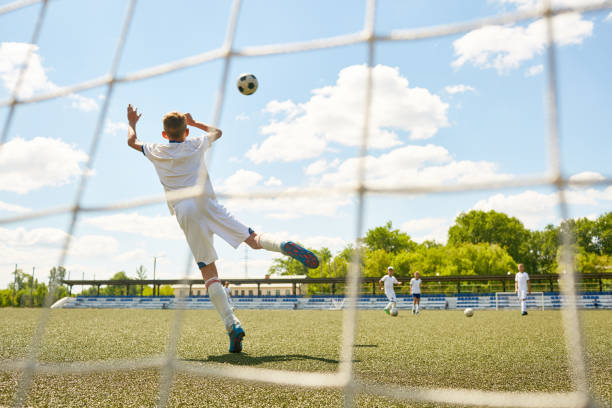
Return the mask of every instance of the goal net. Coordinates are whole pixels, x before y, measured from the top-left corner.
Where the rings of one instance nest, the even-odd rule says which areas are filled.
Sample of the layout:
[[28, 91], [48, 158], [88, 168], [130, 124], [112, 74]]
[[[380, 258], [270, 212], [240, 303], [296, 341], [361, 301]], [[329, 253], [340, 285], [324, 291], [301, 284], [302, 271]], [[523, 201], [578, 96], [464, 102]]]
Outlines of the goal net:
[[[510, 309], [520, 309], [521, 303], [516, 292], [496, 292], [495, 297], [495, 310]], [[544, 292], [532, 292], [527, 295], [526, 302], [527, 309], [537, 309], [544, 310]]]
[[[157, 400], [160, 407], [168, 405], [171, 385], [177, 374], [292, 386], [334, 388], [343, 392], [346, 407], [355, 406], [359, 392], [402, 401], [500, 407], [585, 407], [592, 399], [586, 373], [582, 332], [576, 305], [576, 278], [570, 232], [562, 233], [564, 248], [560, 265], [566, 272], [563, 276], [563, 296], [569, 300], [562, 307], [565, 340], [574, 393], [524, 393], [380, 385], [355, 377], [353, 352], [357, 329], [358, 302], [363, 272], [359, 257], [365, 221], [365, 209], [368, 196], [374, 195], [394, 197], [549, 186], [557, 192], [559, 214], [562, 219], [569, 219], [566, 194], [570, 181], [562, 172], [557, 111], [558, 105], [554, 21], [556, 16], [612, 9], [612, 1], [513, 2], [540, 6], [472, 20], [436, 26], [399, 29], [385, 33], [376, 27], [377, 0], [364, 0], [364, 24], [358, 31], [304, 42], [237, 47], [234, 42], [241, 0], [233, 0], [224, 41], [218, 48], [196, 53], [184, 58], [122, 74], [118, 69], [136, 6], [136, 0], [129, 0], [110, 67], [106, 74], [62, 87], [53, 87], [33, 96], [20, 92], [24, 77], [32, 61], [34, 45], [39, 42], [48, 9], [61, 2], [46, 0], [17, 0], [0, 7], [0, 17], [26, 7], [38, 7], [30, 41], [31, 45], [14, 77], [10, 98], [0, 101], [0, 108], [7, 112], [0, 136], [0, 153], [7, 144], [15, 112], [24, 106], [69, 96], [93, 89], [100, 89], [102, 102], [88, 149], [88, 158], [73, 199], [56, 207], [28, 212], [0, 219], [0, 226], [67, 214], [69, 221], [57, 264], [64, 265], [82, 214], [89, 211], [106, 212], [138, 208], [167, 201], [204, 196], [206, 174], [202, 174], [198, 186], [155, 197], [138, 197], [96, 205], [87, 204], [84, 195], [95, 161], [114, 90], [126, 84], [156, 78], [188, 68], [216, 62], [222, 66], [211, 123], [218, 126], [225, 99], [230, 62], [237, 57], [280, 56], [287, 54], [362, 45], [367, 68], [363, 86], [362, 122], [360, 126], [358, 148], [351, 183], [326, 187], [302, 187], [280, 192], [263, 189], [246, 193], [221, 193], [216, 196], [224, 199], [237, 198], [251, 200], [297, 199], [308, 196], [322, 199], [339, 195], [352, 196], [356, 205], [354, 232], [356, 254], [347, 275], [338, 371], [328, 373], [274, 370], [261, 368], [206, 365], [189, 366], [178, 359], [177, 345], [181, 332], [182, 310], [175, 311], [166, 353], [162, 358], [41, 365], [39, 360], [50, 318], [49, 310], [56, 282], [51, 282], [48, 296], [32, 336], [28, 353], [23, 360], [2, 362], [2, 368], [20, 373], [13, 406], [24, 406], [33, 385], [33, 379], [40, 373], [75, 375], [142, 369], [158, 369], [161, 374]], [[373, 144], [371, 132], [373, 99], [375, 50], [382, 43], [402, 42], [406, 43], [465, 34], [474, 30], [529, 22], [541, 18], [545, 41], [541, 48], [546, 50], [545, 66], [539, 66], [547, 78], [548, 147], [549, 167], [540, 174], [498, 179], [462, 178], [455, 185], [442, 182], [421, 183], [413, 178], [386, 184], [366, 183], [368, 151]], [[612, 179], [603, 177], [572, 181], [576, 185], [611, 185]], [[500, 295], [495, 302], [512, 304], [512, 296]], [[531, 302], [537, 306], [541, 297], [533, 293]], [[197, 50], [202, 49], [193, 38]]]

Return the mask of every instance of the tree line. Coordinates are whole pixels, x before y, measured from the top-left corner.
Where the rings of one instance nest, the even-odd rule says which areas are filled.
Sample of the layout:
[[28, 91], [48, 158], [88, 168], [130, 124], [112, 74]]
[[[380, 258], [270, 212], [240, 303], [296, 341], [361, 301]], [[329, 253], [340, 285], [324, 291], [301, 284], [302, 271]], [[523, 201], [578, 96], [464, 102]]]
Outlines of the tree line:
[[[542, 230], [530, 230], [519, 220], [501, 212], [473, 210], [459, 214], [448, 231], [448, 240], [446, 244], [433, 241], [416, 242], [406, 233], [394, 228], [391, 221], [382, 226], [370, 229], [360, 241], [362, 269], [365, 277], [383, 276], [388, 265], [393, 265], [398, 276], [408, 276], [418, 271], [424, 276], [471, 275], [496, 275], [514, 273], [519, 263], [523, 263], [530, 274], [554, 274], [560, 272], [560, 256], [564, 244], [571, 246], [575, 253], [576, 270], [585, 273], [612, 271], [612, 212], [606, 213], [593, 220], [586, 218], [569, 219], [557, 226], [549, 225]], [[329, 249], [312, 250], [320, 257], [321, 268], [308, 270], [295, 260], [286, 257], [276, 258], [269, 270], [270, 274], [293, 275], [306, 275], [310, 277], [344, 277], [355, 252], [353, 245], [348, 245], [334, 256]], [[563, 244], [562, 238], [566, 232], [572, 239]], [[318, 287], [312, 286], [315, 293]]]
[[[50, 287], [54, 288], [51, 304], [57, 300], [69, 295], [67, 287], [60, 282], [66, 278], [66, 269], [60, 265], [59, 267], [53, 267], [50, 271], [48, 283], [42, 282], [20, 269], [16, 269], [13, 273], [13, 282], [9, 283], [8, 288], [0, 290], [0, 307], [16, 306], [27, 307], [39, 307], [43, 306]], [[100, 288], [100, 295], [107, 296], [137, 295], [150, 296], [154, 294], [151, 286], [134, 284], [129, 286], [127, 293], [125, 286], [107, 286]], [[136, 271], [136, 278], [130, 278], [124, 270], [116, 273], [109, 280], [147, 280], [146, 269], [141, 265]], [[170, 296], [174, 294], [173, 288], [168, 285], [164, 285], [159, 288], [159, 296]], [[94, 296], [98, 294], [98, 287], [89, 287], [82, 290], [79, 294], [85, 296]]]

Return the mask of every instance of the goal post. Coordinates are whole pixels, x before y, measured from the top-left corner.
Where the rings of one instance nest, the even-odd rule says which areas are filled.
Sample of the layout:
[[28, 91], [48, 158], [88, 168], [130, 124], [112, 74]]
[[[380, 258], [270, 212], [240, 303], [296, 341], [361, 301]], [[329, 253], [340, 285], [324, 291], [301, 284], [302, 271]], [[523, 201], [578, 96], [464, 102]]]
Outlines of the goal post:
[[[518, 296], [516, 292], [495, 292], [495, 310], [507, 309], [520, 308], [520, 302]], [[526, 298], [527, 308], [544, 310], [544, 292], [531, 292]]]

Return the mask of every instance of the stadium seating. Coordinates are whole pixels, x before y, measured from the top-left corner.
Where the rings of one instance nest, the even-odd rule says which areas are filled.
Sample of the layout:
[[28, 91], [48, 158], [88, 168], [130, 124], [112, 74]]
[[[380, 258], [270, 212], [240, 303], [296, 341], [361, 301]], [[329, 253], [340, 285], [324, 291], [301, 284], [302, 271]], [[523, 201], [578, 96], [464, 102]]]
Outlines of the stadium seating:
[[[77, 296], [62, 299], [55, 304], [55, 308], [128, 308], [151, 309], [214, 309], [208, 296], [198, 296], [182, 298], [176, 298], [172, 296], [154, 297], [120, 296], [106, 296], [94, 297]], [[330, 310], [342, 309], [344, 305], [344, 296], [315, 296], [311, 297], [295, 296], [269, 296], [261, 297], [241, 296], [232, 298], [233, 305], [237, 309], [297, 309]], [[496, 305], [494, 292], [485, 294], [460, 294], [452, 296], [437, 294], [424, 294], [421, 298], [421, 308], [425, 310], [430, 309], [462, 309], [466, 308], [481, 309], [495, 309]], [[591, 292], [578, 295], [577, 301], [578, 307], [592, 309], [612, 309], [612, 292]], [[360, 309], [382, 309], [388, 301], [384, 296], [363, 296], [358, 299], [357, 304]], [[557, 293], [544, 293], [544, 309], [559, 309], [563, 304], [563, 296]], [[408, 296], [398, 296], [396, 305], [401, 309], [410, 309], [412, 305], [412, 298]], [[506, 300], [500, 299], [500, 308], [508, 307], [510, 303]], [[533, 308], [537, 307], [535, 300], [528, 299], [528, 307]]]

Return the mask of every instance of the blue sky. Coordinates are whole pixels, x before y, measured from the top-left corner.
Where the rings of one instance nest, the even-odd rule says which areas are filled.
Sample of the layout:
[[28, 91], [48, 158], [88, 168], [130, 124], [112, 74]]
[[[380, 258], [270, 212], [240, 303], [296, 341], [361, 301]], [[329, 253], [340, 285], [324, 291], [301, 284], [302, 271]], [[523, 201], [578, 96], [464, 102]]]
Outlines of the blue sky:
[[[366, 183], [373, 186], [419, 185], [512, 180], [522, 176], [547, 174], [550, 163], [547, 135], [545, 28], [543, 21], [533, 20], [502, 27], [487, 27], [464, 34], [414, 42], [378, 43], [375, 50], [374, 101]], [[366, 45], [359, 45], [285, 55], [232, 59], [220, 124], [223, 134], [208, 158], [214, 188], [219, 192], [280, 191], [311, 187], [330, 189], [354, 184], [365, 80]], [[0, 218], [72, 202], [106, 90], [102, 87], [54, 100], [17, 107], [7, 145], [0, 150]], [[150, 79], [118, 85], [112, 96], [104, 130], [84, 198], [85, 205], [97, 205], [162, 194], [162, 190], [151, 163], [126, 146], [125, 107], [131, 102], [144, 113], [136, 131], [143, 142], [161, 142], [161, 116], [171, 110], [190, 111], [198, 121], [211, 121], [223, 65], [216, 61]], [[584, 13], [557, 17], [561, 151], [564, 175], [591, 179], [610, 177], [612, 82], [607, 74], [612, 71], [612, 12]], [[191, 277], [199, 276], [178, 226], [163, 204], [114, 212], [81, 214], [66, 267], [73, 277], [108, 278], [121, 269], [132, 275], [142, 263], [152, 277], [153, 256], [159, 256], [157, 277], [174, 278], [183, 277], [187, 261]], [[64, 0], [51, 2], [21, 95], [25, 97], [104, 75], [109, 70], [126, 7], [123, 1], [87, 2]], [[519, 218], [531, 229], [560, 221], [553, 189], [547, 187], [449, 194], [367, 197], [366, 229], [391, 221], [417, 240], [434, 239], [444, 242], [446, 230], [458, 213], [472, 209], [495, 209]], [[230, 11], [230, 2], [138, 2], [118, 73], [126, 74], [217, 48], [223, 43]], [[243, 1], [234, 46], [238, 47], [304, 41], [356, 32], [362, 29], [366, 10], [360, 1], [270, 1]], [[355, 238], [355, 197], [345, 195], [288, 200], [222, 201], [246, 225], [303, 242], [314, 248], [329, 247], [335, 252]], [[465, 21], [533, 7], [536, 0], [426, 1], [378, 1], [376, 33]], [[0, 288], [5, 286], [15, 265], [44, 277], [57, 259], [69, 216], [63, 215], [0, 226]], [[8, 98], [24, 55], [40, 4], [0, 16], [0, 100]], [[612, 187], [573, 188], [568, 196], [572, 216], [594, 216], [612, 210]], [[244, 246], [236, 250], [216, 238], [221, 277], [245, 276]], [[249, 249], [248, 277], [263, 276], [274, 255]], [[236, 92], [234, 80], [243, 71], [257, 75], [261, 88], [248, 98]], [[559, 6], [589, 3], [585, 0], [557, 0]], [[0, 108], [3, 122], [8, 109]]]

